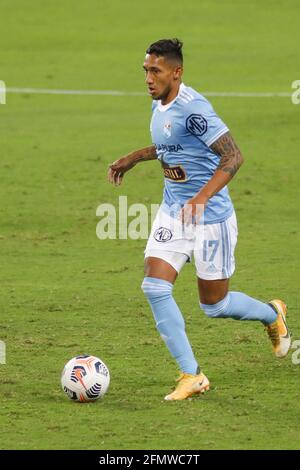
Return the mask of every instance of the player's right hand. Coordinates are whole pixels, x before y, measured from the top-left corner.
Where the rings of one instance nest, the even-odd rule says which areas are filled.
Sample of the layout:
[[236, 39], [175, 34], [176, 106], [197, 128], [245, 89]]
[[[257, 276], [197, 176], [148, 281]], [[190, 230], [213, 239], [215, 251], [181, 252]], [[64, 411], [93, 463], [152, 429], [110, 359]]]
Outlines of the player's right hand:
[[134, 166], [128, 157], [127, 156], [115, 161], [115, 162], [109, 165], [109, 168], [107, 178], [109, 182], [117, 186], [121, 184], [124, 175], [126, 171], [127, 171]]

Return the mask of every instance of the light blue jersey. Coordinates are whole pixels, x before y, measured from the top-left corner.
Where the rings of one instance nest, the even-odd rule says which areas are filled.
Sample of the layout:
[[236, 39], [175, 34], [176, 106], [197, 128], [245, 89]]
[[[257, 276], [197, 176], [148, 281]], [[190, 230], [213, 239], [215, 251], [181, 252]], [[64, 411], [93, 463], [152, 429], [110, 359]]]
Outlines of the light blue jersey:
[[[168, 212], [171, 207], [171, 215], [176, 216], [180, 207], [197, 193], [210, 180], [219, 164], [221, 159], [209, 148], [213, 143], [229, 129], [216, 114], [211, 105], [203, 96], [191, 88], [181, 84], [177, 97], [170, 104], [162, 105], [160, 101], [153, 101], [153, 112], [150, 129], [152, 136], [152, 141], [155, 145], [158, 157], [163, 167], [165, 182], [163, 200], [163, 205]], [[227, 187], [225, 187], [210, 199], [206, 207], [204, 215], [204, 223], [217, 223], [226, 220], [233, 213], [233, 207]], [[173, 209], [177, 206], [177, 210]]]

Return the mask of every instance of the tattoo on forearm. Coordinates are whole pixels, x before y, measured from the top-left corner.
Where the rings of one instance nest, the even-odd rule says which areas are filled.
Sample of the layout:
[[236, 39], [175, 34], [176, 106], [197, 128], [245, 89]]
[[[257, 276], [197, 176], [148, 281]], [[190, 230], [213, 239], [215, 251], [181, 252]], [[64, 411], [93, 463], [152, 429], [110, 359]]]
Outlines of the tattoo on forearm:
[[212, 144], [210, 148], [220, 157], [220, 163], [217, 169], [228, 173], [233, 177], [243, 162], [243, 158], [239, 149], [231, 136], [230, 131], [221, 136], [218, 140]]

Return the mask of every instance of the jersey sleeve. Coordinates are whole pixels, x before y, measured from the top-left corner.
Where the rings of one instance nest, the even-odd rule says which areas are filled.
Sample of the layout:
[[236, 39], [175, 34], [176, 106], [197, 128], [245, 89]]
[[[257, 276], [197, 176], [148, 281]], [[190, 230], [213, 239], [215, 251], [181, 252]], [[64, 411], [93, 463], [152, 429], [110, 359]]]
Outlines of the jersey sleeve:
[[186, 107], [185, 120], [186, 131], [205, 143], [209, 147], [220, 137], [225, 133], [229, 131], [228, 127], [224, 123], [215, 112], [211, 104], [203, 97], [201, 99], [197, 99], [190, 102]]

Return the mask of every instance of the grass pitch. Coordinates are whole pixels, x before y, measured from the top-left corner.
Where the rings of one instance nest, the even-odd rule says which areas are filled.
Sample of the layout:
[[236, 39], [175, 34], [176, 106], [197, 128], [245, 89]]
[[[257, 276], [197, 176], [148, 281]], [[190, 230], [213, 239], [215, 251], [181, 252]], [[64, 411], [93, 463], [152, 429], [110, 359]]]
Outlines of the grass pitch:
[[[211, 381], [212, 389], [206, 396], [181, 403], [164, 403], [163, 398], [176, 376], [176, 367], [156, 331], [150, 310], [140, 289], [143, 273], [143, 252], [145, 240], [98, 240], [95, 231], [98, 219], [95, 214], [97, 206], [104, 201], [117, 204], [119, 195], [128, 195], [129, 202], [160, 203], [163, 182], [159, 165], [153, 161], [142, 164], [129, 173], [120, 188], [114, 188], [106, 182], [107, 164], [129, 151], [149, 144], [150, 99], [146, 96], [74, 96], [7, 94], [7, 105], [0, 105], [1, 169], [0, 206], [1, 294], [0, 339], [7, 343], [7, 364], [0, 366], [0, 449], [299, 449], [299, 365], [292, 364], [291, 355], [283, 361], [275, 360], [262, 327], [256, 323], [210, 320], [199, 310], [193, 265], [184, 269], [175, 288], [175, 296], [185, 316], [188, 333], [197, 357]], [[295, 1], [260, 1], [188, 2], [154, 0], [147, 6], [136, 0], [129, 2], [88, 0], [84, 3], [67, 1], [1, 1], [1, 25], [0, 78], [9, 87], [27, 87], [65, 89], [144, 91], [142, 64], [145, 47], [157, 38], [179, 36], [184, 42], [185, 64], [185, 83], [203, 91], [290, 92], [292, 81], [299, 79], [299, 3]], [[269, 98], [215, 97], [210, 100], [230, 128], [245, 156], [246, 162], [230, 186], [238, 217], [240, 235], [236, 253], [237, 269], [230, 287], [264, 300], [280, 296], [289, 304], [289, 323], [297, 340], [300, 334], [299, 307], [299, 134], [300, 106], [293, 105], [290, 98]], [[111, 386], [103, 401], [82, 405], [67, 400], [60, 388], [60, 374], [64, 364], [73, 356], [84, 352], [100, 356], [111, 369]]]

